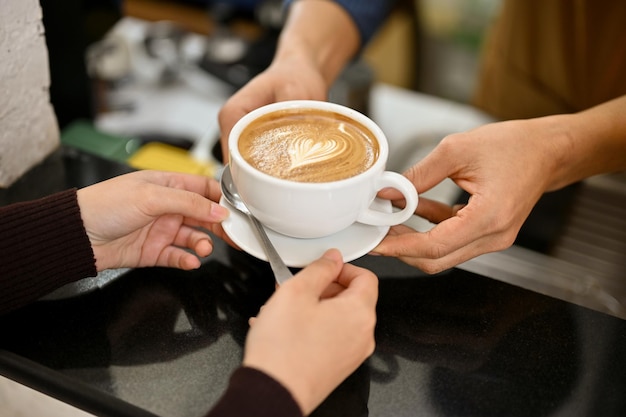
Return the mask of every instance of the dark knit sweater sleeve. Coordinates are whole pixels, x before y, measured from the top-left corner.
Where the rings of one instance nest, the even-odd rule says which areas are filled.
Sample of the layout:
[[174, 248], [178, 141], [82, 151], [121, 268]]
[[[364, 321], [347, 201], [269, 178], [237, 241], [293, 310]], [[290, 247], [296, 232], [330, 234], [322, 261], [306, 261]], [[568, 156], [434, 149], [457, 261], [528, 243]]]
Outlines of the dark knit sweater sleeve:
[[0, 314], [17, 308], [35, 300], [67, 283], [97, 274], [93, 252], [81, 218], [75, 188], [37, 200], [0, 207]]
[[287, 389], [278, 382], [263, 372], [249, 367], [239, 367], [232, 375], [227, 389], [218, 402], [206, 417], [304, 417], [298, 405]]

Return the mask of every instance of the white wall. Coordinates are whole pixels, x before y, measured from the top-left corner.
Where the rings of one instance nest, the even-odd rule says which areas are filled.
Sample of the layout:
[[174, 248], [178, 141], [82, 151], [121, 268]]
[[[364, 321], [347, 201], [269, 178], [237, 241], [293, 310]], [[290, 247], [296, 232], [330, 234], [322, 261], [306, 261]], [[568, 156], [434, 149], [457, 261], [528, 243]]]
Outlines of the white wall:
[[33, 166], [42, 160], [59, 145], [59, 129], [49, 97], [49, 88], [50, 82], [48, 57], [44, 34], [41, 9], [38, 0], [1, 0], [0, 5], [0, 187], [7, 187]]

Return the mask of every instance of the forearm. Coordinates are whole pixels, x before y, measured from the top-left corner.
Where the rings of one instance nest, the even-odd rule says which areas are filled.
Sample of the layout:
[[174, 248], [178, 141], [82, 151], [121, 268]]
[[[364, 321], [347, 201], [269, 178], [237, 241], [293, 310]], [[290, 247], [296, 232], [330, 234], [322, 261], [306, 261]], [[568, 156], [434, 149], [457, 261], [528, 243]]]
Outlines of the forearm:
[[83, 226], [74, 190], [69, 190], [38, 200], [14, 204], [0, 208], [0, 291], [0, 314], [27, 304], [65, 284], [83, 278], [96, 275], [93, 253]]
[[287, 21], [281, 33], [274, 61], [299, 62], [305, 61], [307, 65], [315, 67], [323, 77], [329, 87], [349, 60], [356, 54], [360, 46], [360, 36], [357, 28], [352, 18], [341, 6], [332, 1], [326, 0], [301, 0], [293, 2], [290, 7]]
[[563, 126], [562, 134], [558, 136], [556, 144], [558, 145], [556, 171], [549, 189], [556, 189], [591, 176], [606, 173], [616, 172], [626, 170], [626, 95], [584, 111], [570, 115], [553, 116], [545, 119], [556, 121], [558, 125]]

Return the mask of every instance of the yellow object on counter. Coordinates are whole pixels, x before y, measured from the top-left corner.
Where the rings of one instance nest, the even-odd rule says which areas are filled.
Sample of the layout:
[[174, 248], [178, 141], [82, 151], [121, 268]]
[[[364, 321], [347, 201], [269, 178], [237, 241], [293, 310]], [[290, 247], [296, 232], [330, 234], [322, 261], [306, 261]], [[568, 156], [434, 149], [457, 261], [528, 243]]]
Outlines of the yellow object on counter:
[[199, 161], [195, 159], [185, 150], [171, 145], [154, 142], [143, 145], [126, 161], [130, 166], [137, 169], [149, 169], [178, 172], [202, 175], [211, 177], [215, 177], [218, 170], [218, 166], [216, 162], [210, 161]]

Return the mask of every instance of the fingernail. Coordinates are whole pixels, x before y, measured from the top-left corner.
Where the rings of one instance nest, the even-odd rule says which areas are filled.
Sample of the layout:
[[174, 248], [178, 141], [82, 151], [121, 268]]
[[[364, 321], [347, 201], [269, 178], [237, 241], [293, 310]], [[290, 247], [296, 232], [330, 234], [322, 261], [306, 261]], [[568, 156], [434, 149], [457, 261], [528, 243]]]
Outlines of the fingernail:
[[228, 209], [218, 204], [213, 204], [211, 210], [211, 215], [218, 221], [222, 221], [229, 217], [230, 213]]
[[326, 251], [323, 256], [324, 258], [329, 259], [335, 261], [339, 260], [343, 261], [343, 257], [341, 253], [338, 249], [334, 248], [333, 248]]

